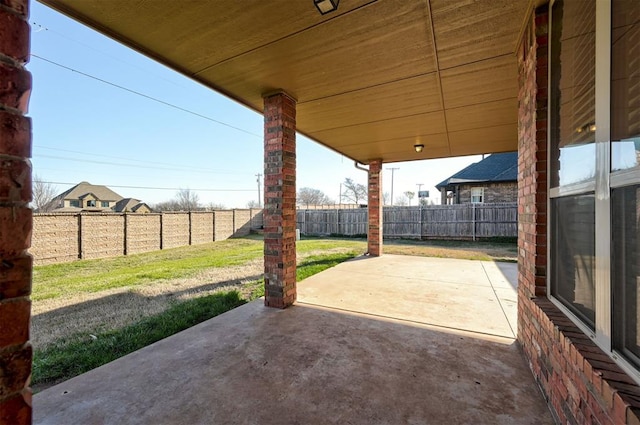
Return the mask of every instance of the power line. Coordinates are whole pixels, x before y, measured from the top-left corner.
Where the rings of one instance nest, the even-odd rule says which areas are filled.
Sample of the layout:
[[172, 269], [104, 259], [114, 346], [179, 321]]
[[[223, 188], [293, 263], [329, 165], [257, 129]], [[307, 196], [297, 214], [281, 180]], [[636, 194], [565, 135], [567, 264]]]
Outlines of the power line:
[[[141, 186], [117, 185], [105, 185], [105, 186], [117, 188], [143, 189], [150, 190], [182, 190], [186, 188], [155, 187]], [[188, 188], [192, 191], [207, 192], [254, 192], [255, 189], [200, 189]], [[46, 181], [42, 181], [42, 183], [52, 184], [67, 185], [75, 186], [78, 183], [58, 182]]]
[[138, 70], [148, 75], [150, 74], [171, 84], [180, 87], [185, 88], [184, 86], [161, 76], [155, 73], [151, 73], [149, 70], [121, 59], [121, 58], [107, 53], [81, 41], [75, 39], [67, 35], [55, 30], [53, 30], [34, 21], [31, 22], [32, 26], [38, 28], [32, 33], [36, 34], [41, 32], [52, 33], [57, 36], [77, 44], [94, 51], [104, 56]]
[[231, 128], [249, 135], [262, 138], [262, 136], [232, 125], [181, 107], [159, 99], [145, 94], [97, 77], [45, 58], [31, 52], [31, 56], [59, 67], [86, 77], [120, 89], [167, 106], [193, 115], [221, 125]]
[[36, 160], [39, 157], [44, 158], [55, 159], [65, 161], [106, 165], [124, 167], [139, 168], [160, 170], [167, 171], [191, 171], [197, 173], [224, 174], [248, 174], [246, 173], [240, 173], [228, 171], [227, 172], [215, 171], [194, 170], [164, 167], [149, 166], [134, 164], [127, 164], [105, 161], [77, 158], [71, 158], [52, 155], [41, 154], [36, 156]]
[[[100, 154], [86, 152], [66, 149], [49, 147], [46, 146], [34, 145], [35, 148], [79, 154], [83, 155], [107, 158], [135, 162], [150, 164], [165, 165], [171, 166], [171, 168], [157, 168], [164, 170], [191, 171], [201, 170], [201, 171], [209, 173], [228, 174], [248, 174], [246, 173], [240, 173], [227, 170], [218, 170], [201, 167], [191, 167], [193, 166], [175, 164], [162, 162], [148, 161], [115, 156]], [[108, 162], [98, 162], [111, 165], [132, 166], [143, 168], [147, 168], [142, 166], [133, 164], [116, 164]], [[57, 159], [62, 158], [70, 160], [77, 160], [72, 158], [42, 155], [38, 154], [36, 157], [40, 156]], [[89, 162], [89, 160], [76, 159], [79, 161]], [[150, 167], [154, 169], [158, 167]]]

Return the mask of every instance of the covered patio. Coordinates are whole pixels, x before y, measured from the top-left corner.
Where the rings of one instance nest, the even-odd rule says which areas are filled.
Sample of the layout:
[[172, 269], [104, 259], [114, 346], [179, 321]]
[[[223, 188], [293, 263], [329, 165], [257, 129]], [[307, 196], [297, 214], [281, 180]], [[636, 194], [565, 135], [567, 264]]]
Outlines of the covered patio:
[[[99, 414], [103, 418], [182, 414], [196, 415], [227, 411], [225, 418], [242, 422], [294, 422], [330, 422], [346, 413], [346, 400], [357, 415], [341, 423], [368, 417], [369, 422], [426, 422], [455, 398], [461, 422], [512, 423], [515, 415], [539, 423], [543, 415], [538, 390], [526, 373], [527, 365], [558, 423], [640, 424], [640, 312], [638, 250], [640, 238], [640, 166], [639, 87], [640, 5], [637, 1], [523, 0], [375, 0], [235, 1], [41, 0], [46, 4], [264, 115], [265, 305], [279, 311], [252, 304], [68, 383], [77, 387], [67, 394], [43, 393], [34, 399], [38, 421], [44, 422], [60, 408], [73, 415]], [[382, 171], [386, 163], [518, 150], [518, 199], [517, 340], [525, 358], [516, 350], [514, 322], [505, 319], [512, 334], [463, 327], [451, 311], [430, 315], [465, 290], [438, 301], [438, 290], [418, 299], [411, 284], [421, 266], [409, 265], [405, 280], [393, 281], [384, 264], [394, 257], [361, 261], [382, 266], [365, 279], [340, 277], [326, 279], [343, 285], [296, 288], [296, 134], [303, 134], [350, 159], [368, 173], [368, 256], [382, 256]], [[29, 252], [31, 228], [31, 119], [27, 117], [31, 78], [26, 66], [29, 59], [29, 0], [0, 0], [0, 314], [0, 423], [30, 424], [33, 414], [30, 381], [32, 353], [29, 337], [32, 261]], [[129, 359], [152, 354], [156, 363], [130, 370]], [[114, 384], [105, 398], [93, 399], [95, 385]], [[405, 317], [401, 300], [427, 316]], [[480, 294], [460, 304], [461, 312], [473, 311]], [[573, 181], [563, 174], [572, 168], [580, 174], [587, 163], [587, 174]], [[449, 268], [435, 279], [441, 287], [457, 269]], [[226, 352], [226, 363], [215, 367], [211, 355]], [[361, 284], [354, 301], [343, 298]], [[361, 378], [360, 393], [352, 392], [352, 383]], [[616, 155], [624, 157], [619, 169], [612, 166]], [[496, 358], [514, 361], [495, 368]], [[572, 155], [587, 146], [585, 157]], [[198, 421], [184, 415], [177, 422]]]
[[359, 257], [300, 282], [297, 304], [287, 310], [265, 309], [260, 301], [245, 305], [106, 365], [39, 393], [34, 398], [34, 420], [35, 424], [88, 423], [119, 424], [178, 423], [201, 424], [299, 423], [328, 424], [472, 423], [479, 424], [552, 424], [552, 418], [516, 343], [514, 332], [516, 324], [516, 264], [387, 255], [380, 257]]

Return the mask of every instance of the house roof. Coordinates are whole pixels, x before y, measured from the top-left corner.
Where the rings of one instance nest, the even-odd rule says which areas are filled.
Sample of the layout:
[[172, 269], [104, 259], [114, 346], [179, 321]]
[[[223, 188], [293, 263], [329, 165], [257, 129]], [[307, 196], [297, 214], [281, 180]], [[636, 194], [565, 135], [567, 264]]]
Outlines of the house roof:
[[[300, 133], [354, 160], [365, 163], [378, 159], [394, 162], [517, 150], [518, 80], [517, 51], [535, 0], [463, 0], [389, 1], [353, 0], [340, 2], [336, 11], [321, 16], [311, 0], [299, 1], [280, 0], [258, 1], [218, 0], [214, 1], [40, 0], [46, 4], [183, 74], [259, 112], [263, 111], [264, 95], [282, 90], [297, 100], [296, 125]], [[424, 150], [416, 153], [414, 144], [424, 144]]]
[[118, 201], [122, 199], [122, 196], [113, 191], [107, 187], [102, 185], [93, 185], [85, 181], [83, 181], [57, 196], [56, 199], [80, 199], [91, 192], [98, 200], [105, 201]]
[[135, 212], [142, 207], [145, 206], [150, 209], [146, 204], [137, 199], [131, 198], [124, 198], [117, 202], [113, 209], [116, 212], [127, 212], [125, 211]]
[[518, 167], [518, 156], [517, 152], [493, 154], [476, 163], [470, 165], [463, 169], [436, 185], [439, 190], [447, 186], [466, 183], [493, 182], [498, 182], [517, 181]]

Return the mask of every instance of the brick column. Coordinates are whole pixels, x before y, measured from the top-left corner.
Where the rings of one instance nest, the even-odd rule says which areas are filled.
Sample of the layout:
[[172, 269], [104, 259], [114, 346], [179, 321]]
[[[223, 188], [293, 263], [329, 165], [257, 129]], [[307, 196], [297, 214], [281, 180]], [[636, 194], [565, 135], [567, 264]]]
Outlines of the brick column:
[[264, 247], [264, 263], [265, 305], [270, 307], [285, 308], [294, 303], [296, 299], [296, 121], [296, 101], [284, 92], [264, 96]]
[[27, 252], [30, 242], [32, 223], [31, 211], [28, 206], [31, 196], [31, 171], [29, 159], [31, 155], [31, 121], [25, 117], [31, 88], [31, 76], [24, 68], [29, 52], [28, 0], [0, 0], [0, 222], [0, 424], [31, 424], [31, 390], [29, 386], [31, 370], [32, 350], [29, 340], [30, 302], [32, 259]]
[[382, 177], [382, 160], [374, 160], [369, 163], [368, 182], [368, 231], [367, 235], [368, 243], [368, 253], [372, 256], [378, 256], [382, 255], [383, 249], [383, 214]]
[[518, 263], [519, 271], [518, 284], [520, 294], [526, 301], [532, 297], [546, 295], [546, 281], [547, 247], [546, 243], [547, 221], [547, 136], [548, 63], [548, 10], [546, 6], [537, 10], [525, 35], [519, 57], [519, 92], [518, 205]]

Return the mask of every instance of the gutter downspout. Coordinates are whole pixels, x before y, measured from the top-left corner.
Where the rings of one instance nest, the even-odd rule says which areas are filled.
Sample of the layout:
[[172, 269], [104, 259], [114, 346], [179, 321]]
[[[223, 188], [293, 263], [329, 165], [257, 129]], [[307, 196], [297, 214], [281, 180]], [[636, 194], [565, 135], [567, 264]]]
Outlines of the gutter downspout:
[[369, 169], [362, 166], [365, 164], [359, 165], [361, 164], [357, 161], [354, 161], [354, 164], [355, 168], [356, 168], [363, 171], [369, 172]]

